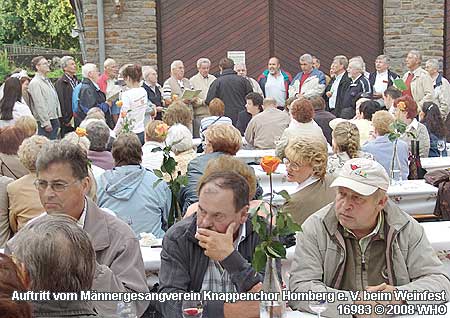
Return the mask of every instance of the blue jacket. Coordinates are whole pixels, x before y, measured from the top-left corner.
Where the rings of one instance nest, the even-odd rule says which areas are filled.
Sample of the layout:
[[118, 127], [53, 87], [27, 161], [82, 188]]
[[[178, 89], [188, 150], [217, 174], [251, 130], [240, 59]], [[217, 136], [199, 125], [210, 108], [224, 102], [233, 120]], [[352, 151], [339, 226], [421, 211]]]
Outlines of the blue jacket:
[[[362, 151], [370, 153], [374, 156], [374, 159], [382, 165], [390, 176], [391, 162], [393, 154], [393, 143], [388, 138], [387, 134], [383, 136], [379, 136], [374, 140], [369, 141], [362, 146]], [[408, 145], [404, 141], [399, 139], [397, 145], [397, 152], [398, 162], [395, 162], [394, 166], [394, 170], [398, 170], [398, 163], [400, 163], [400, 168], [401, 172], [402, 180], [407, 180], [409, 173], [408, 155], [409, 155]]]
[[161, 181], [155, 188], [152, 184], [159, 179], [152, 172], [139, 165], [127, 165], [105, 171], [98, 179], [97, 189], [98, 203], [99, 207], [106, 207], [117, 213], [118, 217], [129, 223], [136, 235], [142, 232], [149, 232], [154, 234], [158, 238], [163, 238], [171, 203], [171, 193], [166, 183]]
[[[267, 78], [269, 73], [269, 70], [267, 69], [265, 70], [264, 70], [262, 74], [258, 77], [257, 81], [259, 84], [263, 92], [264, 96], [265, 97], [266, 97], [265, 86], [267, 82]], [[290, 73], [286, 71], [280, 69], [280, 71], [284, 79], [285, 88], [286, 92], [286, 100], [288, 97], [288, 87], [290, 84], [292, 80], [292, 77]]]

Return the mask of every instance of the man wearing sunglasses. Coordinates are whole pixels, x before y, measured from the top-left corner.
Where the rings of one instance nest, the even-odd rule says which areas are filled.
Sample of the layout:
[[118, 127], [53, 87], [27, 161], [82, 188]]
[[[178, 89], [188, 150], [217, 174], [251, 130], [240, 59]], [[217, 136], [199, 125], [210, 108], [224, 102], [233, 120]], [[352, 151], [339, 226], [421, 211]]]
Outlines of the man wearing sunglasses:
[[[86, 195], [92, 186], [92, 182], [88, 175], [88, 162], [87, 154], [78, 145], [65, 141], [55, 141], [46, 145], [41, 151], [36, 162], [37, 178], [35, 185], [38, 190], [41, 202], [48, 214], [63, 213], [70, 216], [76, 220], [77, 224], [89, 234], [96, 254], [97, 262], [92, 290], [107, 292], [148, 292], [145, 276], [145, 271], [138, 240], [129, 226], [118, 218], [102, 210], [90, 199]], [[103, 315], [109, 317], [116, 313], [117, 303], [112, 301], [99, 302], [95, 302], [96, 309]], [[149, 302], [137, 302], [136, 307], [139, 317], [143, 314]], [[14, 252], [14, 241], [7, 246]]]

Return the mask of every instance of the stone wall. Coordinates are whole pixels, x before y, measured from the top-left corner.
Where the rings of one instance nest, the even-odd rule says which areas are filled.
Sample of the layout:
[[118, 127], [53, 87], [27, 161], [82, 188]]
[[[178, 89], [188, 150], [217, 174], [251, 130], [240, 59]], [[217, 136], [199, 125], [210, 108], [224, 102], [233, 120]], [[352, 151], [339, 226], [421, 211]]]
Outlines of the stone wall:
[[391, 57], [391, 68], [401, 74], [407, 71], [404, 64], [404, 60], [408, 51], [412, 49], [417, 49], [421, 51], [423, 56], [423, 62], [430, 58], [435, 58], [439, 60], [442, 68], [442, 64], [444, 53], [444, 22], [445, 0], [384, 0], [384, 53]]
[[[157, 65], [157, 36], [156, 13], [156, 4], [155, 0], [121, 0], [122, 8], [122, 12], [117, 16], [115, 13], [115, 7], [112, 0], [103, 0], [104, 10], [105, 44], [105, 54], [106, 58], [110, 57], [116, 60], [120, 64], [135, 62], [145, 65]], [[85, 21], [85, 31], [87, 54], [88, 61], [98, 64], [99, 60], [98, 48], [97, 11], [97, 0], [85, 0], [83, 3], [83, 10]]]

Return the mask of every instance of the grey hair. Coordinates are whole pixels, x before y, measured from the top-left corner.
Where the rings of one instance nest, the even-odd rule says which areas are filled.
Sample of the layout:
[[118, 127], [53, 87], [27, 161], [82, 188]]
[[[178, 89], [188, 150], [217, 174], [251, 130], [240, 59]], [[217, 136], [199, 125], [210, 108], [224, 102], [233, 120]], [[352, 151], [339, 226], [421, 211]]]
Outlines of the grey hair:
[[76, 220], [65, 214], [54, 214], [37, 218], [17, 233], [12, 242], [12, 249], [16, 257], [25, 264], [31, 279], [31, 290], [36, 291], [44, 290], [62, 292], [77, 292], [91, 289], [96, 267], [96, 255], [88, 234], [76, 224]]
[[86, 128], [87, 132], [87, 137], [90, 141], [90, 145], [89, 149], [95, 151], [104, 151], [108, 142], [110, 135], [109, 128], [106, 123], [100, 120], [98, 120], [89, 123]]
[[110, 66], [116, 64], [116, 61], [115, 60], [111, 58], [107, 58], [104, 62], [104, 64], [103, 64], [105, 68]]
[[407, 53], [410, 54], [414, 56], [418, 59], [420, 60], [418, 61], [422, 61], [422, 55], [420, 51], [418, 50], [411, 50]]
[[306, 53], [301, 56], [300, 55], [299, 61], [301, 61], [311, 64], [313, 63], [313, 59], [311, 54]]
[[74, 61], [74, 58], [71, 56], [63, 56], [60, 60], [61, 68], [63, 69], [67, 67], [69, 61]]
[[75, 133], [77, 132], [70, 132], [64, 136], [63, 140], [70, 142], [73, 144], [77, 145], [80, 147], [87, 153], [90, 148], [90, 141], [86, 136], [80, 137]]
[[267, 106], [271, 107], [269, 106], [276, 107], [277, 105], [277, 104], [276, 100], [272, 97], [266, 97], [265, 99], [264, 97], [263, 104], [263, 108], [267, 107]]
[[[362, 72], [364, 73], [366, 70], [366, 65], [363, 58], [361, 57], [363, 56], [356, 56], [352, 57], [349, 61], [349, 65], [350, 64], [354, 61], [356, 61], [360, 63], [361, 63], [362, 68], [361, 69]], [[357, 68], [359, 67], [358, 65]]]
[[390, 60], [389, 56], [383, 54], [378, 56], [377, 56], [376, 60], [382, 60], [387, 64], [389, 65], [390, 64]]
[[184, 67], [184, 65], [183, 61], [179, 60], [175, 60], [171, 63], [170, 68], [172, 70], [174, 69], [178, 66], [176, 65], [182, 64]]
[[97, 68], [97, 66], [95, 64], [91, 63], [86, 63], [86, 64], [82, 66], [82, 74], [83, 78], [89, 78], [88, 76], [89, 72], [95, 71]]
[[348, 60], [346, 56], [342, 55], [338, 55], [334, 57], [333, 62], [334, 63], [339, 63], [339, 64], [344, 66], [345, 69], [347, 69], [348, 65]]
[[166, 143], [172, 146], [172, 150], [176, 153], [180, 153], [188, 150], [193, 148], [192, 134], [189, 129], [185, 126], [181, 124], [175, 124], [169, 128], [167, 137], [166, 138]]
[[143, 79], [145, 80], [149, 74], [151, 70], [152, 71], [155, 71], [156, 73], [156, 71], [155, 67], [151, 66], [144, 66], [142, 67], [142, 71]]
[[73, 176], [81, 180], [82, 179], [88, 176], [88, 168], [89, 162], [86, 151], [82, 147], [67, 140], [63, 140], [59, 141], [51, 141], [43, 147], [38, 156], [36, 163], [36, 169], [38, 176], [41, 171], [48, 169], [51, 164], [59, 163], [68, 164], [71, 166]]
[[211, 61], [207, 58], [201, 58], [199, 59], [198, 59], [196, 64], [197, 68], [200, 68], [201, 65], [205, 63], [207, 63], [209, 67], [211, 65]]
[[349, 66], [351, 66], [353, 68], [362, 72], [364, 72], [364, 67], [363, 62], [362, 62], [358, 59], [351, 59], [349, 62]]
[[33, 136], [25, 139], [19, 147], [17, 155], [18, 155], [20, 161], [26, 169], [32, 172], [36, 172], [36, 163], [37, 157], [40, 151], [44, 145], [51, 141], [44, 136], [34, 135]]
[[426, 61], [426, 65], [428, 65], [434, 69], [437, 70], [439, 70], [439, 63], [437, 59], [430, 59]]

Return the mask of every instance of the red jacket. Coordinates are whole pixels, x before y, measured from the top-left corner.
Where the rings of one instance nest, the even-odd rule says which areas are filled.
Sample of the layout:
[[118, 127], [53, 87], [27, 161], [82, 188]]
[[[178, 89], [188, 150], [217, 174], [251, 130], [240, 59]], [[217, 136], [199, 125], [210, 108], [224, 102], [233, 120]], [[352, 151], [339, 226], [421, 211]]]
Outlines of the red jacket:
[[108, 77], [105, 72], [98, 78], [98, 82], [97, 83], [101, 91], [106, 94], [107, 84]]

